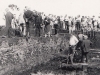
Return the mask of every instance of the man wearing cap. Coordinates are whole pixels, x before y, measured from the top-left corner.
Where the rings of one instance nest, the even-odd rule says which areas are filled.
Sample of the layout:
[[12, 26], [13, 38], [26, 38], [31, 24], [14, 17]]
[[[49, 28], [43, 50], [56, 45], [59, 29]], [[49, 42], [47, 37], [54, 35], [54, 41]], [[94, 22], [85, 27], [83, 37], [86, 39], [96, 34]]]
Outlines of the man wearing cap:
[[86, 59], [86, 64], [88, 61], [88, 54], [90, 47], [92, 43], [91, 42], [88, 38], [87, 36], [83, 36], [83, 40], [81, 48], [82, 52], [82, 62], [84, 62], [84, 56]]

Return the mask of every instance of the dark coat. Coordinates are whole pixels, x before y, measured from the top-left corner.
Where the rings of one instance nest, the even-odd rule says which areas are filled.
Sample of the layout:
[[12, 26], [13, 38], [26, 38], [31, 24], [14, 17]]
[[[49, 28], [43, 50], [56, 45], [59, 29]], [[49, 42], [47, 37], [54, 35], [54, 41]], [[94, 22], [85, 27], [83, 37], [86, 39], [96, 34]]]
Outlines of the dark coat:
[[42, 22], [42, 16], [38, 15], [35, 17], [35, 21], [36, 27], [39, 27], [40, 29]]
[[11, 23], [13, 18], [13, 14], [11, 12], [7, 12], [6, 16], [5, 14], [6, 22], [6, 27], [9, 27], [7, 28], [11, 27]]
[[80, 40], [77, 45], [76, 48], [77, 50], [80, 49], [83, 51], [81, 52], [89, 52], [89, 51], [91, 45], [91, 41], [87, 39], [88, 40]]
[[28, 10], [24, 12], [24, 14], [25, 18], [26, 18], [30, 19], [33, 15], [33, 12], [30, 10]]
[[83, 40], [82, 46], [82, 50], [85, 52], [89, 52], [90, 47], [91, 45], [91, 41], [87, 39], [88, 40]]
[[44, 19], [45, 29], [44, 30], [47, 35], [48, 31], [49, 33], [51, 29], [50, 22], [50, 18], [46, 18]]
[[12, 30], [10, 34], [10, 32], [12, 19], [13, 19], [13, 14], [11, 12], [7, 12], [5, 16], [6, 22], [6, 27], [4, 33], [5, 37], [7, 34], [7, 36], [11, 36], [10, 35], [12, 32]]
[[50, 23], [50, 19], [49, 18], [45, 18], [44, 21], [45, 26], [49, 25]]
[[[28, 10], [24, 12], [24, 17], [27, 27], [28, 28], [32, 28], [36, 26], [34, 26], [35, 22], [35, 18], [36, 16], [34, 12], [30, 10]], [[27, 18], [28, 21], [26, 21]], [[30, 22], [30, 23], [29, 24], [29, 22]]]
[[76, 50], [81, 49], [82, 45], [83, 45], [83, 41], [81, 40], [80, 39], [76, 46]]
[[37, 16], [36, 19], [36, 23], [42, 24], [42, 16]]

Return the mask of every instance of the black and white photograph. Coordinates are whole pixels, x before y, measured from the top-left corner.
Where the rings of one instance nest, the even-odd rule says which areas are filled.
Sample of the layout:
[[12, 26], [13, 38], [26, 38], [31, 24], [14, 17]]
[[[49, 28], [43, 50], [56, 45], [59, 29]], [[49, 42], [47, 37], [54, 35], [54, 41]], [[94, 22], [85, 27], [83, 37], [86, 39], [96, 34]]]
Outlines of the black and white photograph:
[[100, 75], [100, 0], [0, 0], [0, 75]]

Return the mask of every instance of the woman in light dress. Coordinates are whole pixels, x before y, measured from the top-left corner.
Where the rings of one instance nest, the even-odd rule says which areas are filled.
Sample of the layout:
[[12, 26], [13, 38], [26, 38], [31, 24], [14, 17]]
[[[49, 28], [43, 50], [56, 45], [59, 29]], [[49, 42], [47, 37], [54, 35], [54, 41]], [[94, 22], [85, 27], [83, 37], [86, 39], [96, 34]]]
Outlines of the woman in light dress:
[[26, 27], [24, 17], [23, 18], [24, 12], [21, 12], [18, 18], [18, 23], [21, 31], [24, 36], [26, 35]]

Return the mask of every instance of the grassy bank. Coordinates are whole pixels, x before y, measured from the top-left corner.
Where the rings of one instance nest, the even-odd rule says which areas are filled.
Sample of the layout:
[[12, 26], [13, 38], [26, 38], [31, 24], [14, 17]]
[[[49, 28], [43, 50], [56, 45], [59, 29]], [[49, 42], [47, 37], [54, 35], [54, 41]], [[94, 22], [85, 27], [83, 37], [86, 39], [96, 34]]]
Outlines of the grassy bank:
[[[1, 39], [0, 43], [1, 41], [0, 52], [0, 75], [16, 75], [24, 71], [31, 69], [31, 67], [37, 68], [33, 66], [35, 66], [40, 64], [44, 64], [48, 62], [50, 59], [54, 58], [54, 54], [59, 53], [60, 49], [63, 49], [64, 50], [68, 48], [68, 40], [69, 34], [64, 35], [62, 34], [60, 35], [49, 37], [31, 37], [28, 41], [27, 43], [26, 38], [21, 38], [17, 37], [13, 38], [0, 38]], [[96, 35], [96, 39], [91, 39], [91, 40], [93, 43], [93, 48], [100, 48], [100, 44], [99, 40], [100, 36], [98, 32]], [[10, 48], [9, 46], [10, 44]]]
[[[4, 38], [2, 44], [1, 42], [0, 51], [0, 62], [1, 70], [5, 70], [6, 68], [10, 68], [9, 69], [3, 72], [2, 73], [2, 74], [0, 74], [1, 75], [3, 75], [5, 73], [4, 75], [10, 75], [11, 75], [11, 73], [15, 75], [15, 73], [22, 72], [24, 70], [30, 69], [31, 67], [42, 63], [46, 63], [48, 61], [55, 56], [52, 56], [56, 53], [59, 53], [60, 49], [64, 49], [63, 50], [68, 48], [68, 43], [67, 39], [66, 39], [63, 37], [58, 35], [58, 36], [54, 36], [50, 38], [48, 36], [47, 38], [43, 37], [42, 38], [32, 37], [28, 40], [28, 43], [25, 38], [14, 38], [12, 39]], [[9, 44], [12, 44], [10, 48], [9, 45]], [[13, 40], [18, 40], [14, 42]], [[4, 69], [2, 68], [5, 67]], [[59, 36], [59, 38], [57, 37]], [[17, 46], [16, 44], [17, 42]]]

